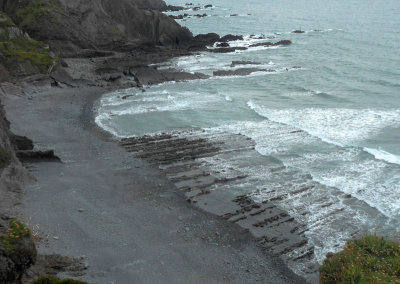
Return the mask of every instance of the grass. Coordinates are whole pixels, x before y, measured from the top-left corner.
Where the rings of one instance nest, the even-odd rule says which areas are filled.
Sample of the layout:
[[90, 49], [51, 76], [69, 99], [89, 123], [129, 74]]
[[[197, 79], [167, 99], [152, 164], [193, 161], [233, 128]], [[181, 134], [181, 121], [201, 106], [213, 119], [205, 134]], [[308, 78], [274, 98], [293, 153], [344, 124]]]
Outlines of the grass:
[[5, 149], [4, 148], [0, 146], [0, 169], [4, 168], [5, 167], [10, 163], [12, 158], [10, 152]]
[[17, 9], [15, 13], [16, 21], [22, 29], [27, 29], [36, 27], [40, 19], [44, 17], [50, 16], [50, 12], [56, 12], [67, 17], [68, 15], [60, 6], [57, 2], [53, 1], [34, 0], [24, 7]]
[[400, 283], [400, 244], [396, 242], [385, 240], [384, 238], [374, 235], [365, 235], [362, 239], [349, 241], [345, 246], [344, 250], [326, 259], [323, 264], [320, 271], [320, 284], [337, 283], [352, 283], [356, 284], [373, 283], [379, 284], [384, 283]]
[[21, 221], [15, 220], [10, 220], [10, 228], [5, 236], [3, 236], [2, 240], [2, 244], [4, 248], [5, 248], [7, 252], [12, 253], [15, 249], [15, 247], [18, 241], [19, 240], [25, 237], [30, 235], [30, 231]]
[[0, 42], [0, 61], [6, 66], [11, 66], [14, 59], [15, 60], [22, 61], [26, 60], [30, 60], [33, 64], [37, 66], [44, 72], [51, 66], [57, 63], [58, 58], [51, 56], [48, 46], [41, 42], [25, 38], [16, 38], [11, 40], [7, 41]]
[[87, 284], [87, 282], [79, 281], [80, 280], [66, 279], [61, 279], [54, 276], [42, 276], [35, 280], [34, 284]]

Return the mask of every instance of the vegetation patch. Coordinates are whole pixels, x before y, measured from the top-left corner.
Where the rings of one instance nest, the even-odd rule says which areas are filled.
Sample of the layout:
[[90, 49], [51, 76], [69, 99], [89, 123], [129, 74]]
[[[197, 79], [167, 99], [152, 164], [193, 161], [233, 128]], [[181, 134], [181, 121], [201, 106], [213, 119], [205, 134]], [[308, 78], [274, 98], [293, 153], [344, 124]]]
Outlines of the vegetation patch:
[[36, 27], [39, 21], [43, 17], [49, 17], [51, 12], [55, 12], [65, 16], [69, 16], [60, 6], [56, 1], [50, 1], [36, 0], [31, 2], [26, 6], [22, 8], [17, 9], [15, 13], [16, 21], [22, 29], [27, 29]]
[[2, 147], [0, 145], [0, 169], [1, 169], [7, 166], [11, 161], [12, 157], [11, 158], [11, 153]]
[[40, 277], [36, 280], [35, 280], [34, 284], [87, 284], [87, 282], [85, 282], [77, 280], [69, 279], [61, 279], [54, 276], [44, 276]]
[[10, 228], [6, 235], [2, 237], [2, 243], [3, 247], [7, 250], [8, 253], [12, 253], [15, 249], [15, 247], [18, 241], [19, 240], [30, 235], [30, 231], [21, 221], [15, 220], [10, 220]]
[[11, 27], [15, 27], [15, 26], [14, 22], [10, 19], [8, 15], [0, 11], [0, 28]]
[[7, 41], [0, 42], [0, 60], [5, 66], [10, 67], [15, 60], [20, 61], [28, 60], [40, 68], [42, 72], [47, 71], [50, 66], [54, 65], [58, 62], [58, 58], [51, 56], [48, 46], [41, 42], [25, 38], [17, 38]]
[[349, 241], [345, 246], [344, 250], [326, 259], [323, 264], [320, 271], [320, 284], [336, 283], [400, 283], [400, 244], [392, 241], [389, 241], [375, 235], [367, 235], [361, 239]]

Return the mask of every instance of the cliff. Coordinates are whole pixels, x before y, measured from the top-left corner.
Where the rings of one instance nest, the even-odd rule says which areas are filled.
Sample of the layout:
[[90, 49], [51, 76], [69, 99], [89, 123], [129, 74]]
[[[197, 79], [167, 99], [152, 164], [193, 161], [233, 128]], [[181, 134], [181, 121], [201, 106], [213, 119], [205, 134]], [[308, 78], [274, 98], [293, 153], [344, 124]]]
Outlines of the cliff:
[[11, 17], [15, 24], [36, 40], [46, 42], [58, 56], [72, 56], [82, 49], [101, 49], [106, 50], [127, 49], [145, 45], [183, 46], [193, 38], [189, 30], [182, 27], [172, 19], [160, 12], [167, 6], [163, 1], [159, 0], [39, 0], [24, 0], [20, 1], [0, 0], [0, 8]]
[[21, 278], [26, 270], [33, 264], [36, 258], [36, 250], [29, 231], [21, 222], [12, 219], [8, 216], [14, 215], [15, 206], [19, 203], [19, 197], [22, 192], [21, 185], [28, 175], [16, 157], [15, 150], [18, 146], [18, 141], [23, 137], [15, 136], [9, 129], [9, 123], [5, 116], [5, 113], [0, 103], [0, 283], [10, 283]]

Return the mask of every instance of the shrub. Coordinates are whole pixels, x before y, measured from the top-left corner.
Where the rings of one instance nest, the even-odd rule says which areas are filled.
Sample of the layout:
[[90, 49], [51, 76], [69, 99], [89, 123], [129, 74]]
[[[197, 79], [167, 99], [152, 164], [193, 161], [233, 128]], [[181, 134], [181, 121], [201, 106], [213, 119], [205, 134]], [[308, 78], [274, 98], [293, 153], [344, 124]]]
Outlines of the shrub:
[[36, 280], [35, 280], [34, 284], [87, 284], [87, 282], [85, 282], [77, 280], [69, 279], [61, 279], [54, 276], [44, 276], [40, 277]]
[[16, 38], [9, 41], [0, 43], [0, 55], [3, 54], [3, 64], [6, 66], [10, 66], [14, 60], [22, 61], [27, 60], [31, 61], [35, 65], [39, 67], [43, 71], [47, 71], [48, 68], [57, 62], [58, 58], [51, 56], [48, 46], [41, 42], [25, 38]]
[[362, 239], [349, 241], [345, 246], [344, 250], [326, 259], [323, 264], [320, 271], [320, 284], [333, 283], [400, 283], [400, 244], [392, 241], [389, 241], [375, 235], [365, 235]]
[[5, 236], [3, 236], [2, 240], [2, 244], [8, 253], [12, 253], [14, 251], [16, 243], [21, 239], [30, 235], [30, 231], [21, 221], [15, 220], [10, 220], [10, 228]]

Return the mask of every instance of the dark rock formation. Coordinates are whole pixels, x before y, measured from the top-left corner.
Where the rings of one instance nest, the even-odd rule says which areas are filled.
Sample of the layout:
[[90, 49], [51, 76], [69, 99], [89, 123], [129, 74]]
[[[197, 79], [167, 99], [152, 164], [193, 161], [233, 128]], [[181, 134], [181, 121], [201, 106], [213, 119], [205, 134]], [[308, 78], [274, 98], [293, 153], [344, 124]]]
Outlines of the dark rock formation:
[[44, 161], [60, 161], [59, 157], [55, 155], [53, 150], [40, 151], [26, 150], [22, 150], [16, 152], [17, 157], [22, 161], [30, 161], [30, 162], [46, 160]]
[[25, 136], [13, 135], [11, 137], [11, 141], [14, 145], [17, 151], [18, 150], [24, 151], [29, 150], [33, 150], [34, 147], [33, 144], [32, 140]]
[[10, 227], [12, 220], [0, 214], [0, 235], [3, 240], [0, 244], [0, 283], [14, 283], [14, 281], [20, 281], [25, 272], [36, 260], [36, 251], [34, 243], [29, 232], [25, 233], [17, 234], [18, 238], [13, 235], [12, 242], [5, 245], [4, 236], [8, 236], [12, 233], [16, 233]]
[[220, 41], [222, 42], [231, 41], [239, 40], [243, 40], [243, 36], [241, 35], [235, 35], [230, 34], [226, 35], [222, 37], [221, 37]]
[[225, 42], [221, 42], [223, 43], [217, 43], [216, 46], [219, 47], [230, 47], [229, 43]]
[[187, 10], [187, 8], [180, 6], [178, 6], [168, 5], [166, 9], [166, 11], [171, 11], [173, 12], [178, 11]]
[[139, 86], [157, 84], [170, 81], [184, 81], [198, 79], [206, 79], [210, 76], [200, 73], [194, 73], [194, 74], [186, 72], [182, 72], [174, 69], [158, 70], [155, 68], [144, 66], [142, 67], [131, 68], [130, 73], [134, 77], [137, 82]]
[[212, 8], [214, 6], [210, 4], [208, 4], [203, 7], [205, 8]]
[[[22, 7], [10, 7], [6, 5], [5, 11], [11, 15], [17, 24], [21, 26], [35, 39], [49, 43], [53, 51], [62, 56], [69, 56], [75, 54], [82, 49], [113, 49], [121, 45], [129, 43], [134, 46], [139, 46], [145, 44], [171, 46], [181, 46], [192, 40], [192, 35], [188, 29], [182, 27], [169, 17], [158, 11], [166, 7], [164, 2], [160, 0], [60, 0], [60, 4], [52, 0], [44, 7], [36, 7], [31, 0], [27, 0]], [[35, 14], [35, 9], [46, 11], [42, 13], [40, 12]]]
[[215, 76], [244, 76], [249, 75], [252, 73], [261, 71], [268, 72], [276, 72], [275, 70], [258, 68], [238, 68], [240, 69], [232, 70], [222, 70], [214, 71], [213, 74]]
[[203, 44], [204, 46], [207, 45], [213, 45], [215, 42], [220, 41], [220, 37], [218, 34], [214, 33], [209, 33], [207, 34], [200, 34], [196, 36], [195, 35], [195, 40], [199, 43]]
[[249, 48], [245, 47], [224, 47], [226, 48], [222, 48], [208, 49], [207, 51], [215, 53], [226, 53], [235, 52], [237, 50], [246, 50]]
[[250, 45], [249, 47], [255, 47], [262, 46], [266, 47], [275, 46], [283, 46], [290, 45], [292, 42], [289, 40], [282, 40], [275, 43], [269, 42], [263, 42]]

